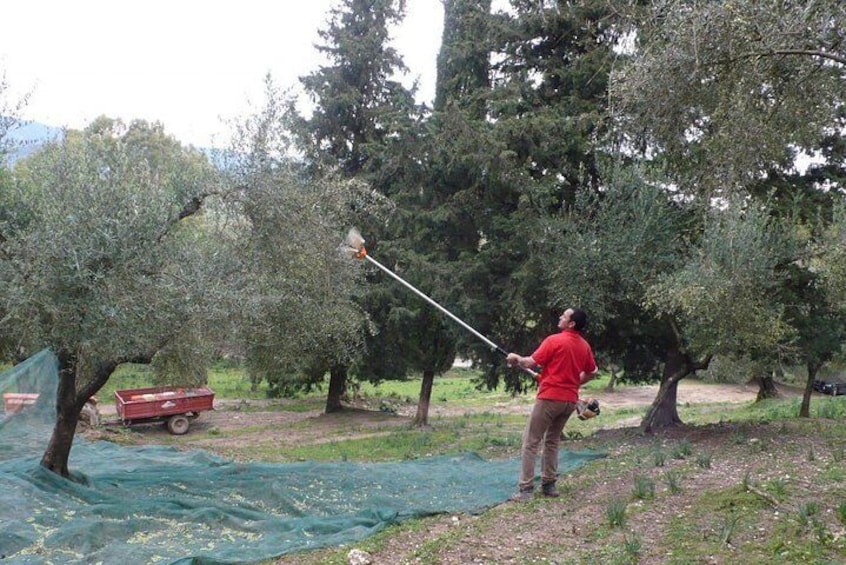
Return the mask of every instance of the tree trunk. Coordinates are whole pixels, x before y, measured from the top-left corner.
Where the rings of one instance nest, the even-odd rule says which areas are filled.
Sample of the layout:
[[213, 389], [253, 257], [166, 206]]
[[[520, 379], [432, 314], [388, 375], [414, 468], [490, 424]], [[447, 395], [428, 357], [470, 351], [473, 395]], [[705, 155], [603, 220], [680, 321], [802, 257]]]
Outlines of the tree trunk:
[[333, 365], [330, 370], [330, 380], [325, 411], [326, 414], [341, 411], [343, 408], [341, 398], [346, 389], [347, 369], [346, 365]]
[[640, 428], [643, 433], [651, 433], [657, 429], [677, 426], [683, 424], [678, 414], [677, 407], [677, 391], [678, 383], [685, 377], [698, 369], [706, 369], [710, 361], [710, 357], [703, 362], [696, 364], [676, 345], [668, 349], [665, 361], [661, 384], [655, 399], [641, 423]]
[[95, 363], [93, 373], [78, 380], [78, 369], [79, 359], [77, 353], [62, 349], [57, 353], [58, 365], [58, 380], [56, 406], [56, 420], [50, 440], [40, 463], [43, 467], [64, 477], [70, 477], [68, 465], [69, 456], [82, 411], [89, 399], [103, 387], [117, 367], [124, 362], [149, 363], [152, 358], [152, 353]]
[[759, 401], [770, 398], [778, 398], [781, 396], [776, 387], [774, 378], [770, 373], [753, 379], [758, 382], [759, 388], [756, 401]]
[[612, 364], [609, 367], [610, 375], [610, 379], [608, 383], [605, 388], [605, 392], [613, 392], [616, 385], [617, 375], [616, 366]]
[[808, 374], [805, 388], [799, 413], [799, 417], [808, 418], [810, 417], [810, 401], [813, 390], [813, 386], [819, 366], [818, 364], [811, 362], [807, 362], [807, 372]]
[[77, 358], [65, 350], [58, 353], [58, 382], [56, 406], [56, 420], [50, 440], [39, 464], [47, 469], [64, 477], [70, 477], [68, 465], [69, 456], [83, 403], [79, 403], [75, 391], [76, 382]]
[[421, 427], [428, 425], [428, 415], [435, 374], [434, 370], [426, 369], [423, 373], [419, 398], [418, 402], [416, 415], [412, 423], [414, 426]]

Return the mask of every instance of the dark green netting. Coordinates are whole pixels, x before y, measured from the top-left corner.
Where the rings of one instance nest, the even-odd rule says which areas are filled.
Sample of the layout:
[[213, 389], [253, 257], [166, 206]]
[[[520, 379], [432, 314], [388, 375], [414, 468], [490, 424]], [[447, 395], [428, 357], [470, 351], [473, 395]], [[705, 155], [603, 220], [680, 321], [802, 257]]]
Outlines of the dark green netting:
[[[45, 351], [0, 377], [0, 390], [20, 390], [21, 378], [28, 379], [27, 388], [44, 395], [35, 406], [3, 418], [0, 428], [0, 555], [4, 563], [248, 563], [276, 557], [287, 553], [355, 542], [403, 519], [447, 512], [477, 512], [504, 501], [514, 490], [519, 463], [516, 459], [489, 462], [472, 453], [392, 463], [297, 463], [291, 464], [235, 463], [200, 450], [182, 451], [166, 447], [123, 447], [107, 442], [90, 442], [76, 438], [70, 460], [75, 480], [62, 479], [38, 466], [52, 426], [43, 417], [56, 411], [48, 404], [55, 400], [55, 359]], [[561, 472], [570, 471], [601, 455], [594, 453], [561, 452]], [[32, 379], [32, 373], [52, 371], [52, 379]]]

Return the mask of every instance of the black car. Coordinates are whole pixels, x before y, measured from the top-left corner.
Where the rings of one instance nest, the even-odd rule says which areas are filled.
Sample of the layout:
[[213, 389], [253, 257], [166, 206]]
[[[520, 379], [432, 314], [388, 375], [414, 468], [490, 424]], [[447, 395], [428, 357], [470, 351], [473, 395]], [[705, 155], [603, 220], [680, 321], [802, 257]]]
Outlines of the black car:
[[814, 390], [824, 394], [829, 394], [833, 396], [846, 394], [846, 380], [843, 378], [834, 378], [836, 379], [819, 380], [815, 380], [813, 386]]

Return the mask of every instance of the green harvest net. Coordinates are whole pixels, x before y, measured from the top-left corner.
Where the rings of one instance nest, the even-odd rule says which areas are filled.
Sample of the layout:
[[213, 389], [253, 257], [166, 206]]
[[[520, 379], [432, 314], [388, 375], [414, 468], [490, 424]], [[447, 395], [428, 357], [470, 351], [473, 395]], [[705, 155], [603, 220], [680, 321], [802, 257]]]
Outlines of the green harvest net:
[[[465, 512], [476, 513], [505, 501], [515, 488], [518, 460], [485, 461], [474, 453], [391, 463], [236, 463], [200, 450], [184, 451], [166, 447], [123, 447], [107, 442], [91, 442], [77, 436], [71, 454], [72, 481], [42, 469], [38, 463], [52, 431], [57, 373], [55, 357], [46, 350], [0, 376], [0, 393], [38, 393], [37, 402], [18, 411], [0, 414], [0, 562], [18, 564], [69, 563], [251, 563], [305, 550], [353, 543], [401, 520], [441, 513]], [[560, 470], [567, 473], [602, 454], [562, 452]]]

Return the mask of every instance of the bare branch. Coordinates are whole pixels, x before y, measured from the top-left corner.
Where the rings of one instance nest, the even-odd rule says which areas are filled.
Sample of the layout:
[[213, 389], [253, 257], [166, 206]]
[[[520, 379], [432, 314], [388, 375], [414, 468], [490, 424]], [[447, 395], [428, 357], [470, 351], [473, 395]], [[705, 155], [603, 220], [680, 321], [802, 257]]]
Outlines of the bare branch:
[[172, 227], [176, 225], [182, 220], [192, 216], [200, 211], [207, 197], [220, 195], [222, 192], [214, 190], [196, 195], [189, 200], [183, 207], [175, 218], [171, 221], [167, 223], [159, 234], [155, 241], [159, 243], [169, 234]]
[[731, 63], [746, 59], [780, 56], [788, 55], [801, 56], [826, 59], [835, 62], [846, 65], [846, 57], [826, 51], [803, 49], [788, 49], [773, 49], [765, 51], [755, 51], [741, 54], [733, 58], [726, 60], [726, 62]]

